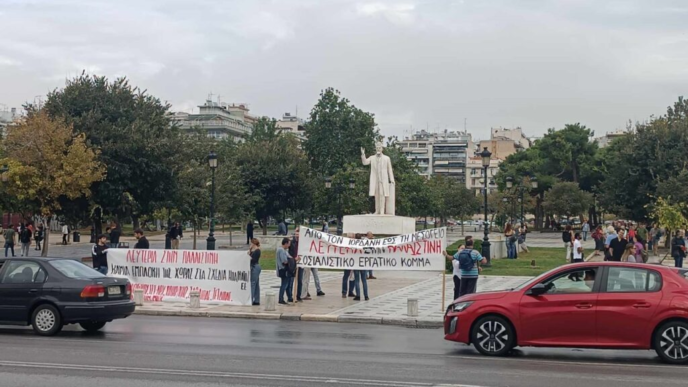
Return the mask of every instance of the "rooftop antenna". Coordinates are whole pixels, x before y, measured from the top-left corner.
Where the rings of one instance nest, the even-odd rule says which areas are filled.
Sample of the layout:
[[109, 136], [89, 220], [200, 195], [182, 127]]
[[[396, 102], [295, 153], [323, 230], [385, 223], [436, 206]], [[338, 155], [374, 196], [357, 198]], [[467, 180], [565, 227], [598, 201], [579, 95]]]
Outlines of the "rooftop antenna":
[[467, 133], [467, 118], [464, 118], [464, 133]]
[[218, 99], [218, 105], [222, 104], [221, 103], [221, 95], [218, 94], [217, 101]]
[[208, 95], [208, 96], [207, 100], [212, 102], [212, 98], [214, 94], [213, 95], [212, 90]]

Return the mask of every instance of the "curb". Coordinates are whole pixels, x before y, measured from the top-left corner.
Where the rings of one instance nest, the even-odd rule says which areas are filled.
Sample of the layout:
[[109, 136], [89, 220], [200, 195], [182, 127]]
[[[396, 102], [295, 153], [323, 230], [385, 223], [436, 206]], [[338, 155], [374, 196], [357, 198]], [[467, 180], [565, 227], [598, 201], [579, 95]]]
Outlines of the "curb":
[[135, 315], [185, 317], [200, 317], [223, 318], [274, 320], [324, 322], [331, 323], [351, 323], [364, 324], [387, 325], [415, 328], [433, 329], [443, 327], [443, 321], [439, 321], [434, 319], [422, 318], [415, 319], [394, 317], [386, 318], [365, 316], [343, 315], [333, 315], [286, 313], [255, 313], [220, 311], [194, 310], [187, 309], [185, 310], [165, 310], [143, 309], [137, 308], [134, 312]]

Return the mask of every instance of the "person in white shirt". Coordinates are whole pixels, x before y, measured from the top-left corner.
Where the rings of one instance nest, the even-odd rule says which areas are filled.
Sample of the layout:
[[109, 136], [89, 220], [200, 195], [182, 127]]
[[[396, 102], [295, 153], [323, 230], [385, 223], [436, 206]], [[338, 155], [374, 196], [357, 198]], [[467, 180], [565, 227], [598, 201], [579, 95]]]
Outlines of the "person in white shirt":
[[584, 262], [583, 255], [583, 249], [581, 241], [581, 234], [579, 233], [575, 233], [574, 237], [573, 248], [573, 263], [580, 263]]
[[63, 224], [62, 227], [62, 233], [63, 239], [62, 241], [63, 245], [67, 245], [68, 243], [69, 228], [67, 224]]

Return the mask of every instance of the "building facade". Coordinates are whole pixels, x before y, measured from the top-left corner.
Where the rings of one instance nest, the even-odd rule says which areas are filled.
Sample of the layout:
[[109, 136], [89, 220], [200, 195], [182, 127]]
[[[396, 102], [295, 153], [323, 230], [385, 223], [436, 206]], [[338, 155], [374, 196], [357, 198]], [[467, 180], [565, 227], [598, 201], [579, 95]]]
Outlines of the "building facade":
[[498, 128], [491, 128], [490, 140], [483, 140], [479, 142], [479, 150], [486, 148], [492, 153], [493, 157], [504, 160], [510, 155], [523, 150], [528, 149], [531, 145], [531, 141], [524, 135], [522, 128], [518, 127], [514, 129]]
[[[483, 176], [484, 178], [485, 170], [482, 164], [482, 158], [478, 156], [473, 156], [468, 158], [467, 167], [466, 186], [469, 190], [473, 191], [476, 196], [480, 196], [484, 187]], [[490, 160], [490, 164], [487, 171], [488, 183], [488, 194], [497, 191], [497, 186], [491, 184], [491, 183], [499, 170], [499, 164], [503, 160], [492, 157]]]
[[302, 142], [305, 138], [305, 121], [290, 113], [284, 113], [282, 119], [277, 122], [277, 129], [283, 132], [288, 132], [293, 134]]
[[434, 175], [439, 175], [453, 178], [461, 182], [466, 182], [466, 169], [468, 157], [472, 155], [474, 147], [470, 133], [446, 130], [439, 133], [432, 133], [422, 130], [406, 138], [400, 142], [403, 151], [407, 158], [415, 163], [421, 175], [428, 177]]
[[229, 104], [207, 100], [204, 105], [200, 105], [198, 114], [179, 112], [171, 114], [171, 118], [176, 121], [183, 130], [189, 130], [200, 129], [206, 131], [209, 137], [220, 139], [230, 138], [235, 141], [239, 141], [243, 138], [250, 134], [254, 123], [259, 119], [249, 114], [249, 110], [246, 104]]
[[607, 132], [604, 136], [596, 138], [594, 142], [597, 142], [599, 148], [603, 148], [607, 146], [614, 140], [618, 138], [623, 137], [629, 134], [627, 131], [619, 130], [617, 130], [613, 132]]
[[14, 121], [17, 117], [16, 108], [6, 109], [8, 108], [4, 108], [0, 110], [0, 134], [4, 137], [6, 127]]

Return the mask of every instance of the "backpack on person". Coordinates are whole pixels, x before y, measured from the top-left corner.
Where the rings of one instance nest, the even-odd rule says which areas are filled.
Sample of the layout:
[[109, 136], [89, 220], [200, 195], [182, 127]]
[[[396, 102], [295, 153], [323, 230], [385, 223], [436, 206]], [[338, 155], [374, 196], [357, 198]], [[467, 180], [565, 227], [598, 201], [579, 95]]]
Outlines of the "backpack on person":
[[564, 231], [562, 234], [562, 241], [565, 243], [570, 243], [571, 241], [571, 232], [569, 231]]
[[458, 258], [459, 266], [460, 270], [464, 271], [468, 271], [472, 270], [474, 266], [474, 262], [471, 254], [472, 250], [473, 249], [463, 249], [459, 254]]

